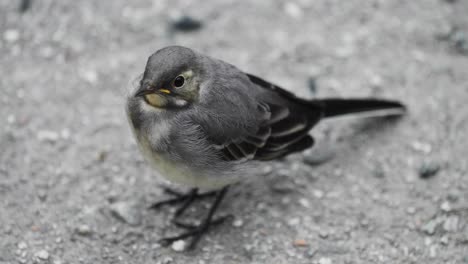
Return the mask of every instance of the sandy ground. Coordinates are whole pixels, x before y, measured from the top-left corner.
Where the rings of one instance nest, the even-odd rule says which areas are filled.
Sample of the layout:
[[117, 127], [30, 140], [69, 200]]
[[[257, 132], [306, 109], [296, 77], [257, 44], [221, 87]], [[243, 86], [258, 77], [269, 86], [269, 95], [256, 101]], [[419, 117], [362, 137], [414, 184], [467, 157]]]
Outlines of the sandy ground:
[[[277, 1], [142, 1], [33, 1], [22, 14], [18, 9], [19, 1], [0, 0], [0, 263], [321, 263], [468, 263], [468, 141], [468, 39], [468, 2], [434, 0], [400, 1], [317, 0]], [[175, 43], [187, 46], [228, 61], [246, 71], [265, 77], [302, 96], [377, 96], [405, 101], [409, 108], [409, 114], [400, 120], [370, 119], [344, 119], [329, 121], [318, 126], [313, 133], [320, 141], [316, 150], [292, 156], [283, 161], [267, 164], [252, 174], [253, 182], [235, 186], [223, 204], [220, 214], [232, 213], [236, 218], [212, 230], [195, 252], [177, 252], [178, 247], [161, 248], [157, 241], [161, 236], [179, 232], [169, 224], [170, 210], [150, 211], [145, 207], [164, 196], [159, 185], [164, 182], [144, 163], [131, 136], [124, 112], [124, 98], [131, 79], [140, 74], [149, 55], [161, 47]], [[198, 31], [188, 33], [171, 30], [169, 26], [179, 12], [203, 21]], [[203, 204], [190, 213], [195, 217], [203, 216]], [[310, 166], [316, 159], [329, 159], [320, 166]], [[315, 80], [317, 93], [308, 88], [311, 79]], [[437, 174], [424, 178], [419, 175], [438, 170]]]

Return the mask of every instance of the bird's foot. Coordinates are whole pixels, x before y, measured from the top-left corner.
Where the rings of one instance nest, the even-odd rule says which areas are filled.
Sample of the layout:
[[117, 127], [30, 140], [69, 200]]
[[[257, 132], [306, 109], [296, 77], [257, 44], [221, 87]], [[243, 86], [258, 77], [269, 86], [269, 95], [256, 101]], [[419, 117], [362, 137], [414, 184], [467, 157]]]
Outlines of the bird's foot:
[[[200, 239], [212, 226], [219, 225], [231, 215], [218, 218], [213, 218], [214, 214], [223, 198], [228, 190], [228, 186], [226, 186], [218, 191], [214, 192], [199, 194], [197, 189], [193, 189], [186, 195], [180, 194], [171, 190], [169, 191], [177, 197], [154, 204], [151, 208], [155, 209], [167, 204], [182, 203], [182, 205], [175, 211], [172, 221], [176, 226], [187, 229], [187, 231], [179, 235], [171, 237], [164, 238], [159, 241], [162, 245], [167, 246], [175, 241], [187, 238], [192, 237], [191, 243], [188, 248], [190, 250], [194, 248]], [[196, 198], [202, 198], [210, 196], [215, 196], [216, 198], [211, 206], [207, 215], [202, 223], [197, 225], [188, 224], [177, 220]]]
[[[203, 193], [199, 194], [197, 189], [193, 189], [186, 193], [182, 193], [174, 190], [167, 187], [163, 187], [164, 192], [169, 195], [174, 196], [174, 198], [172, 198], [160, 201], [153, 204], [148, 208], [151, 209], [158, 209], [164, 206], [169, 205], [174, 205], [179, 203], [183, 203], [188, 205], [187, 206], [196, 200], [211, 197], [216, 195], [218, 193], [215, 191]], [[179, 211], [182, 209], [187, 209], [182, 207], [177, 210]], [[179, 213], [179, 214], [183, 212], [183, 210]]]
[[167, 237], [160, 239], [159, 242], [162, 246], [170, 246], [173, 242], [191, 237], [192, 239], [187, 249], [192, 251], [196, 246], [201, 237], [208, 232], [211, 227], [217, 226], [223, 223], [227, 219], [231, 217], [231, 215], [215, 218], [209, 222], [205, 222], [199, 225], [196, 225], [182, 222], [176, 219], [173, 220], [173, 223], [177, 226], [181, 228], [187, 229], [187, 231], [175, 236]]

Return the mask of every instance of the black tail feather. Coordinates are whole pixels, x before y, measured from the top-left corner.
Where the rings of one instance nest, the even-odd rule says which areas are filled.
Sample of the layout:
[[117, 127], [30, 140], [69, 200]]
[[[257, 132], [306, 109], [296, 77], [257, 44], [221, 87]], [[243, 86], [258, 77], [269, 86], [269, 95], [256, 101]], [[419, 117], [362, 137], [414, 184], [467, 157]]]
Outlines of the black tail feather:
[[336, 99], [333, 98], [329, 99], [321, 99], [317, 101], [322, 105], [324, 111], [323, 116], [325, 118], [348, 114], [357, 113], [376, 111], [381, 111], [388, 110], [388, 115], [402, 114], [406, 111], [406, 107], [400, 103], [396, 101], [391, 101], [376, 99]]

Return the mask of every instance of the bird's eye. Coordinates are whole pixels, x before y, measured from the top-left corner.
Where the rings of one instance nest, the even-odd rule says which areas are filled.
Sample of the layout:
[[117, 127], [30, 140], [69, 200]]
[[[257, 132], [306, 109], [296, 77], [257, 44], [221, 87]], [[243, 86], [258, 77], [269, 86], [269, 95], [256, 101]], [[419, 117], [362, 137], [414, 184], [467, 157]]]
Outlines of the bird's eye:
[[185, 78], [181, 75], [180, 75], [176, 77], [173, 82], [174, 87], [179, 88], [183, 86], [185, 82]]

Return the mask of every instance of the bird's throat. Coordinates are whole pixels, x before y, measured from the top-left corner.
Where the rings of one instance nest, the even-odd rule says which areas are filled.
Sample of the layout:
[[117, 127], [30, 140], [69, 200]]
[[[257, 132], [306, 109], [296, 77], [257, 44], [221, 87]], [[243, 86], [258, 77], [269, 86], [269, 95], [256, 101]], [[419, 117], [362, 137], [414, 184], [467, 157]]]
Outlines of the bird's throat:
[[145, 101], [152, 106], [158, 108], [162, 108], [166, 107], [168, 103], [168, 99], [162, 95], [156, 94], [148, 94], [143, 97], [145, 97]]

